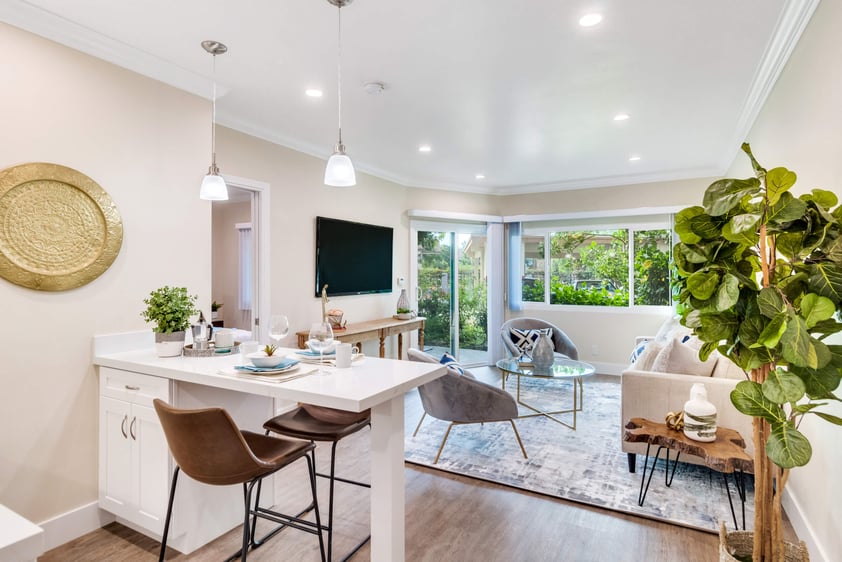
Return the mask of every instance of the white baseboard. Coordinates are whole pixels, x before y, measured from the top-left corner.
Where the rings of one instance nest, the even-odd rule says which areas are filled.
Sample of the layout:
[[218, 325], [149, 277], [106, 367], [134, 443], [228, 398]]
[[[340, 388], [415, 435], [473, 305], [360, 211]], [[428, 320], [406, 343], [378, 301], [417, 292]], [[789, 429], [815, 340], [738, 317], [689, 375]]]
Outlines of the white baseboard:
[[99, 528], [116, 520], [114, 515], [100, 509], [97, 502], [92, 502], [39, 523], [38, 525], [44, 530], [45, 544], [46, 551], [52, 549]]
[[782, 505], [797, 535], [806, 544], [811, 562], [828, 562], [831, 560], [819, 542], [813, 529], [809, 522], [806, 518], [803, 510], [797, 498], [792, 493], [791, 488], [786, 488], [782, 500]]

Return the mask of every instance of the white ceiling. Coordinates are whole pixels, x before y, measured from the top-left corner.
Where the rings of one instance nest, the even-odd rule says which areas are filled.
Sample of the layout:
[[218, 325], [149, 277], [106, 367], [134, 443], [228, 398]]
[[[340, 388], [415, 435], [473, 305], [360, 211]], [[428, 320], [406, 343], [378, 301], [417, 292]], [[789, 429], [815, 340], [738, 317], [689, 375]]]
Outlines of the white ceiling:
[[[502, 194], [548, 191], [724, 174], [819, 0], [525, 0], [519, 3], [484, 0], [357, 0], [342, 10], [342, 137], [357, 169], [406, 185]], [[1, 0], [0, 20], [210, 99], [214, 64], [199, 44], [207, 38], [225, 43], [230, 51], [216, 59], [218, 123], [326, 159], [337, 139], [337, 9], [325, 0]], [[601, 12], [604, 21], [593, 28], [579, 27], [578, 18], [590, 12]], [[386, 90], [373, 96], [362, 86], [374, 81], [384, 82]], [[305, 88], [322, 88], [322, 98], [305, 97]], [[613, 121], [617, 113], [628, 113], [628, 121]], [[430, 153], [418, 153], [421, 143], [431, 145]]]

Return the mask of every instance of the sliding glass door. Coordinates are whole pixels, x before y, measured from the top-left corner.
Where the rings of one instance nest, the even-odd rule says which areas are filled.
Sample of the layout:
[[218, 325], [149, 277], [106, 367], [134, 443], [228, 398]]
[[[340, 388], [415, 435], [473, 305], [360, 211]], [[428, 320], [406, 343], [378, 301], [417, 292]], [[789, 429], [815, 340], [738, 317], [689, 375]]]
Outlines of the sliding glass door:
[[486, 364], [488, 348], [488, 269], [486, 228], [484, 224], [424, 224], [417, 224], [417, 276], [416, 280], [418, 313], [426, 318], [425, 329], [425, 351], [437, 356], [445, 352], [451, 353], [462, 363], [468, 365]]

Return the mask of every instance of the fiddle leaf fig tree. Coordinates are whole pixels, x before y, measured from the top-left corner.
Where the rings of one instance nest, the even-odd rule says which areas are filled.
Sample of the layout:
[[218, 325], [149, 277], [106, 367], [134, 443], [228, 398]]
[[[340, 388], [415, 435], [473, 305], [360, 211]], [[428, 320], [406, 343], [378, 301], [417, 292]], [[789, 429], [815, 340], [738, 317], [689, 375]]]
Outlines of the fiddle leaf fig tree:
[[756, 176], [748, 179], [721, 179], [708, 186], [701, 205], [684, 209], [676, 215], [675, 229], [681, 241], [674, 248], [679, 308], [683, 323], [704, 342], [699, 354], [704, 360], [716, 349], [750, 374], [731, 392], [731, 400], [738, 411], [753, 417], [755, 492], [754, 562], [783, 561], [781, 497], [790, 469], [807, 464], [812, 454], [811, 444], [798, 428], [804, 416], [816, 416], [841, 426], [842, 419], [819, 409], [838, 398], [835, 393], [842, 375], [842, 346], [827, 343], [828, 336], [842, 330], [842, 210], [834, 193], [820, 189], [795, 197], [790, 191], [796, 181], [796, 173], [782, 167], [766, 170], [755, 159], [747, 142], [741, 147], [751, 161]]

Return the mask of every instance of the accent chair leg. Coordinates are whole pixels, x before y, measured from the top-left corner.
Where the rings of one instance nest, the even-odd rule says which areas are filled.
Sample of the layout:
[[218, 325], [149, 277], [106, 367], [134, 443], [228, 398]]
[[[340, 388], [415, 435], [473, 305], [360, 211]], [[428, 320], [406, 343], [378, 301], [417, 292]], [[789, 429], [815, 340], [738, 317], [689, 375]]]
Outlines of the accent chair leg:
[[168, 535], [175, 492], [176, 490], [177, 479], [180, 469], [177, 465], [173, 473], [171, 488], [169, 497], [164, 529], [161, 543], [161, 547], [159, 555], [159, 562], [163, 562], [165, 558], [166, 547]]
[[634, 453], [627, 453], [628, 464], [628, 468], [630, 473], [635, 473], [636, 471], [636, 454]]
[[451, 422], [449, 425], [439, 448], [433, 464], [435, 464], [438, 462], [439, 458], [450, 432], [455, 422]]
[[518, 443], [522, 451], [522, 453], [525, 459], [528, 459], [528, 457], [521, 439], [518, 431], [514, 422], [514, 420], [509, 420], [516, 437]]
[[419, 421], [413, 434], [414, 438], [417, 434], [426, 416], [426, 412], [424, 412], [421, 417]]

